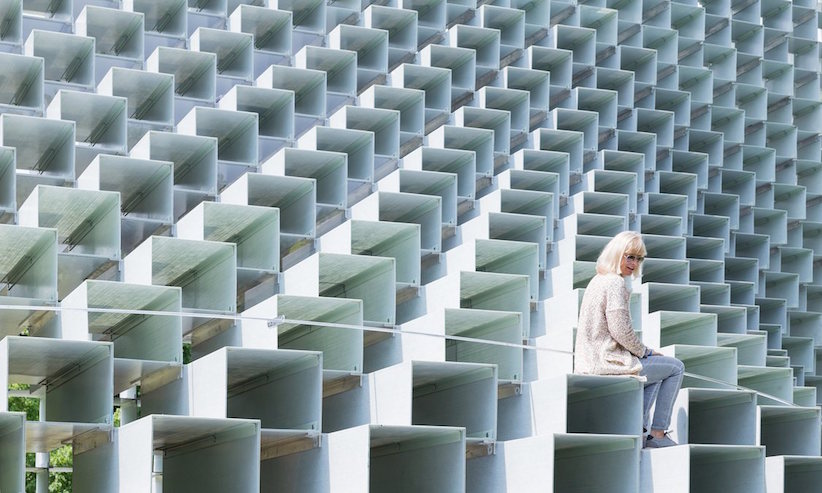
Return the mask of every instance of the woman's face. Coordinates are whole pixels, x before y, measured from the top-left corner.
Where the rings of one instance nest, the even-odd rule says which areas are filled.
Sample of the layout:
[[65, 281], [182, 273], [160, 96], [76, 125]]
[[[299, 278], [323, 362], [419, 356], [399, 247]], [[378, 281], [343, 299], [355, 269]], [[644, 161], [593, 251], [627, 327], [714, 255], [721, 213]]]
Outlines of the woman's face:
[[622, 276], [629, 276], [633, 275], [634, 271], [640, 267], [640, 265], [644, 259], [641, 255], [636, 253], [626, 252], [621, 259], [620, 268], [620, 272]]

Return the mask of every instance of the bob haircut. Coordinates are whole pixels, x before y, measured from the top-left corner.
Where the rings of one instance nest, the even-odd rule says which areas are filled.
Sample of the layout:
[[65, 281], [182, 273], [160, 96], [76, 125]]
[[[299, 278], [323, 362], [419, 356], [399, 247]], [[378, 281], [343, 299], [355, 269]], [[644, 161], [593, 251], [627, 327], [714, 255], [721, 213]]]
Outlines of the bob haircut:
[[[597, 259], [596, 266], [596, 272], [599, 274], [606, 274], [613, 273], [621, 275], [621, 270], [620, 268], [623, 256], [630, 253], [640, 256], [646, 256], [646, 248], [639, 233], [632, 231], [623, 231], [615, 236], [604, 248]], [[641, 266], [633, 271], [633, 277], [638, 277]]]

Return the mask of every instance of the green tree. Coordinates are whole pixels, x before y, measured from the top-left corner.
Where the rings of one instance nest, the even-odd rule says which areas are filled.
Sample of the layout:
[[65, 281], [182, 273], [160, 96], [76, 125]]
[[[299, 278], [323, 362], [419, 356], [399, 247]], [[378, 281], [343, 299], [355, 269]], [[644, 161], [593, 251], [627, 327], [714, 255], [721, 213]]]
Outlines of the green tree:
[[[49, 483], [49, 493], [72, 493], [72, 477], [71, 473], [51, 473]], [[50, 457], [50, 464], [55, 467], [70, 467], [72, 464], [73, 453], [71, 445], [66, 445], [51, 452]]]
[[[24, 412], [28, 421], [39, 421], [39, 399], [27, 397], [9, 397], [9, 410], [15, 412]], [[70, 473], [52, 473], [50, 476], [49, 493], [72, 493], [72, 478]], [[70, 467], [72, 463], [72, 450], [71, 445], [66, 445], [51, 452], [50, 457], [50, 465], [57, 467]], [[26, 493], [35, 493], [35, 477], [33, 473], [26, 473]], [[26, 466], [32, 468], [35, 464], [35, 453], [26, 454]], [[10, 390], [28, 390], [29, 386], [24, 384], [10, 384]]]

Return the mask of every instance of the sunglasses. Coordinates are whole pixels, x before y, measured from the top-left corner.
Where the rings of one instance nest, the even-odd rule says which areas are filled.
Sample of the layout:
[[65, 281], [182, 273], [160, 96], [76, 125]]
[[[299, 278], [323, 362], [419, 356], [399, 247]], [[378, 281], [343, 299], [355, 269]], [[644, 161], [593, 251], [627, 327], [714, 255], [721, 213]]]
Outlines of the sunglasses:
[[645, 257], [641, 256], [634, 255], [628, 254], [629, 255], [625, 255], [625, 259], [632, 262], [641, 263], [645, 260]]

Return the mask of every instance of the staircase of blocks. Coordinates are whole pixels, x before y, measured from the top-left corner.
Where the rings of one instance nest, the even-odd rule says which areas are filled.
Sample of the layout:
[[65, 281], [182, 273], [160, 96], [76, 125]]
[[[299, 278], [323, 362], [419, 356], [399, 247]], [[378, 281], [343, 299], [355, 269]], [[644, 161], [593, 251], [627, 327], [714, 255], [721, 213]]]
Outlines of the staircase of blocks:
[[[818, 491], [822, 482], [822, 153], [821, 6], [814, 0], [32, 0], [0, 0], [0, 491], [46, 493], [55, 474], [70, 475], [74, 492], [530, 493], [535, 492], [793, 493]], [[671, 435], [681, 446], [643, 451], [642, 383], [630, 377], [573, 374], [573, 348], [579, 305], [601, 249], [618, 231], [640, 231], [649, 250], [640, 278], [632, 280], [631, 317], [644, 343], [685, 362], [686, 375], [674, 407]], [[69, 446], [72, 464], [53, 464], [50, 452]], [[36, 403], [36, 417], [14, 406], [20, 399]]]

